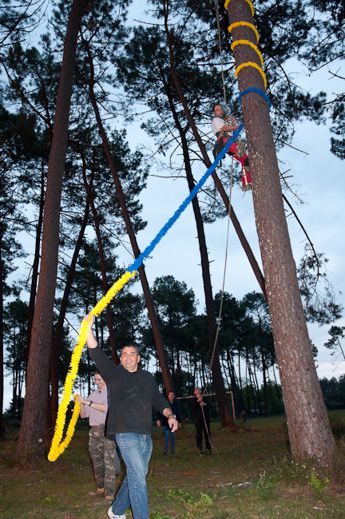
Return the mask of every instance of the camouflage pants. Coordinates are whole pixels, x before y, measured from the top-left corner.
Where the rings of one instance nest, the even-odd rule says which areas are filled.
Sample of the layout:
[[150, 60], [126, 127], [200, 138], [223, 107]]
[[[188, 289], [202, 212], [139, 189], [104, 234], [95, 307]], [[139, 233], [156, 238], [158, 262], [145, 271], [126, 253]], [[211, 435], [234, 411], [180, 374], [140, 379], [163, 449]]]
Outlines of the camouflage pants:
[[89, 437], [89, 451], [92, 462], [97, 488], [104, 488], [105, 496], [114, 496], [115, 492], [116, 476], [116, 472], [120, 472], [120, 464], [116, 450], [114, 441], [109, 439], [104, 436], [104, 425], [99, 426], [94, 426], [90, 428]]

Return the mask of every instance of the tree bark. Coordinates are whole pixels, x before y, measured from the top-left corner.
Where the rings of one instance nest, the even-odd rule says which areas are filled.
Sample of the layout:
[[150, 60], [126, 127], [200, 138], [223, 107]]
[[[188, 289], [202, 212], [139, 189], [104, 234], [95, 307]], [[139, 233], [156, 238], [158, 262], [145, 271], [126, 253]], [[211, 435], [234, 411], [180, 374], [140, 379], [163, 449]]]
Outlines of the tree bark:
[[262, 370], [263, 382], [264, 402], [264, 415], [267, 416], [268, 412], [268, 401], [267, 380], [267, 370], [265, 354], [263, 350], [265, 349], [261, 346], [261, 356]]
[[41, 267], [33, 322], [27, 373], [26, 396], [17, 449], [18, 458], [23, 459], [33, 458], [44, 454], [46, 434], [47, 397], [50, 357], [52, 341], [52, 325], [58, 258], [59, 225], [62, 182], [67, 145], [68, 126], [78, 32], [80, 27], [81, 17], [87, 6], [87, 0], [74, 0], [70, 13], [65, 41], [62, 66], [58, 89], [56, 107], [53, 136], [49, 159], [47, 185], [44, 213]]
[[246, 411], [245, 410], [246, 405], [247, 405], [247, 409], [249, 408], [248, 403], [248, 399], [244, 393], [243, 386], [242, 378], [241, 365], [241, 357], [240, 348], [238, 351], [238, 382], [240, 389], [240, 397], [242, 406], [242, 410]]
[[232, 355], [228, 348], [226, 351], [227, 361], [229, 368], [230, 377], [231, 385], [231, 389], [233, 396], [237, 416], [244, 410], [243, 401], [243, 396], [241, 392], [238, 388], [238, 384], [236, 378], [236, 374], [234, 365], [234, 361]]
[[4, 280], [3, 265], [2, 253], [3, 241], [3, 235], [0, 229], [0, 438], [4, 437], [3, 409], [4, 393], [4, 322], [3, 315], [4, 303], [3, 296], [3, 284]]
[[[104, 151], [114, 182], [119, 203], [127, 232], [135, 258], [139, 256], [140, 252], [133, 227], [131, 221], [121, 183], [115, 163], [111, 153], [107, 137], [100, 114], [94, 90], [94, 77], [92, 56], [89, 48], [85, 43], [88, 54], [91, 76], [89, 87], [89, 93], [96, 119], [100, 136], [101, 137]], [[149, 318], [151, 323], [153, 336], [162, 373], [163, 383], [167, 393], [174, 390], [171, 376], [169, 372], [167, 360], [157, 316], [149, 286], [144, 266], [142, 265], [138, 270], [142, 287]]]
[[[205, 299], [208, 334], [208, 343], [210, 355], [210, 367], [212, 374], [212, 378], [220, 415], [222, 426], [235, 427], [234, 420], [229, 408], [223, 377], [221, 370], [219, 346], [218, 341], [215, 341], [217, 328], [216, 321], [216, 314], [213, 295], [209, 263], [206, 240], [201, 212], [197, 196], [192, 199], [192, 206], [196, 224], [201, 262], [202, 274]], [[169, 85], [165, 85], [169, 106], [174, 119], [175, 125], [180, 135], [186, 175], [188, 186], [190, 192], [194, 189], [195, 185], [191, 167], [187, 140], [175, 109], [169, 88]]]
[[59, 380], [58, 367], [60, 347], [63, 339], [63, 329], [68, 303], [70, 292], [71, 290], [78, 258], [82, 244], [89, 216], [89, 210], [90, 204], [88, 198], [86, 201], [83, 218], [74, 250], [71, 262], [68, 271], [63, 296], [61, 300], [59, 315], [53, 333], [52, 349], [50, 367], [51, 397], [50, 395], [51, 417], [51, 423], [55, 425], [58, 409], [58, 396]]
[[[91, 185], [88, 182], [86, 176], [86, 166], [84, 157], [82, 157], [83, 165], [83, 176], [84, 186], [90, 203], [98, 247], [100, 268], [101, 272], [103, 292], [106, 293], [109, 289], [107, 278], [107, 272], [106, 263], [101, 233], [99, 216], [94, 201], [94, 196]], [[109, 306], [106, 306], [105, 313], [109, 334], [109, 338], [111, 349], [112, 357], [114, 364], [118, 364], [119, 361], [116, 350], [116, 342], [114, 328], [114, 320], [113, 315]]]
[[[265, 277], [267, 297], [272, 323], [274, 340], [281, 380], [291, 446], [293, 457], [301, 459], [314, 458], [325, 464], [330, 464], [334, 452], [335, 444], [316, 371], [302, 304], [284, 210], [276, 156], [268, 106], [263, 98], [255, 92], [242, 97], [242, 105], [247, 138], [253, 183], [253, 195], [255, 216]], [[243, 21], [255, 24], [249, 6], [244, 0], [234, 0], [229, 3], [228, 11], [230, 23]], [[239, 74], [239, 86], [241, 91], [253, 86], [264, 90], [263, 79], [256, 69], [246, 66]], [[260, 65], [258, 57], [254, 50], [247, 45], [237, 45], [234, 51], [236, 65], [252, 61]], [[249, 27], [240, 26], [233, 29], [232, 34], [234, 40], [247, 39], [256, 44], [255, 35]]]
[[[256, 278], [265, 298], [266, 296], [265, 280], [263, 275], [252, 250], [246, 238], [234, 209], [226, 193], [222, 183], [216, 172], [213, 172], [211, 175], [228, 213], [237, 235], [244, 250]], [[176, 70], [172, 66], [171, 75], [178, 95], [184, 110], [184, 113], [192, 130], [195, 139], [203, 157], [204, 163], [208, 169], [212, 164], [209, 158], [204, 144], [198, 131], [193, 118], [189, 110]]]
[[32, 271], [30, 293], [28, 313], [27, 345], [26, 352], [26, 363], [28, 362], [29, 356], [31, 335], [34, 311], [39, 269], [40, 251], [42, 228], [43, 221], [44, 201], [45, 182], [44, 181], [44, 165], [42, 160], [41, 179], [41, 186], [39, 210], [38, 219], [36, 229], [35, 246], [34, 259], [32, 267]]

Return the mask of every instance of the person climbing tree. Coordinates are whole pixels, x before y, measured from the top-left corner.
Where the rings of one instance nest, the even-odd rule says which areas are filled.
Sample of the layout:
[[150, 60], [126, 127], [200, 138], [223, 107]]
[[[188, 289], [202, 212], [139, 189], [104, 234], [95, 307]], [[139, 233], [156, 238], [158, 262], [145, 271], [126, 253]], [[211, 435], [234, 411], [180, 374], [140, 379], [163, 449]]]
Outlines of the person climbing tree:
[[[213, 107], [212, 132], [217, 136], [217, 142], [213, 151], [215, 156], [217, 156], [226, 143], [230, 138], [232, 134], [238, 127], [236, 120], [231, 116], [225, 117], [224, 110], [220, 104], [215, 104]], [[251, 178], [249, 168], [249, 162], [247, 154], [240, 154], [238, 147], [239, 147], [239, 143], [233, 143], [230, 147], [228, 153], [241, 163], [242, 167], [242, 189], [245, 190], [251, 189]]]

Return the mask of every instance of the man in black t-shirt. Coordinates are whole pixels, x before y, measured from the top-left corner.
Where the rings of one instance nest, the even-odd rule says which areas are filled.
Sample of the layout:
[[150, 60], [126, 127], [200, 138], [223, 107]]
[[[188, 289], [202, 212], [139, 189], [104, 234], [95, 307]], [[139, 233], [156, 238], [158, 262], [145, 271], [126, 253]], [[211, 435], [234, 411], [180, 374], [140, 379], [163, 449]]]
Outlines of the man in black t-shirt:
[[106, 435], [115, 439], [127, 469], [127, 474], [107, 514], [110, 519], [126, 519], [125, 511], [131, 507], [134, 519], [149, 519], [146, 478], [148, 466], [152, 451], [152, 408], [154, 408], [165, 416], [172, 431], [177, 431], [178, 423], [167, 401], [160, 393], [152, 375], [148, 372], [138, 368], [140, 357], [137, 346], [131, 345], [124, 346], [121, 351], [120, 365], [116, 366], [98, 346], [92, 330], [94, 318], [92, 316], [85, 318], [88, 323], [87, 343], [91, 356], [107, 385], [108, 391], [108, 413], [106, 427]]

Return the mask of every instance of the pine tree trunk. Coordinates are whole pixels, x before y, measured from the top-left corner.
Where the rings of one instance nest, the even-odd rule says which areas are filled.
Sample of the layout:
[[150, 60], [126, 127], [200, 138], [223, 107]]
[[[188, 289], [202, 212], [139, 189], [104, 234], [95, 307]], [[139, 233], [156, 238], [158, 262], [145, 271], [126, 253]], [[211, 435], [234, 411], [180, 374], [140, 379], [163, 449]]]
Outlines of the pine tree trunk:
[[3, 409], [4, 395], [4, 333], [4, 328], [3, 311], [4, 307], [3, 294], [3, 284], [4, 280], [3, 263], [2, 255], [3, 239], [2, 231], [0, 229], [0, 440], [4, 437]]
[[236, 413], [237, 417], [240, 413], [244, 408], [243, 403], [243, 399], [241, 391], [238, 390], [238, 385], [237, 383], [235, 370], [233, 358], [231, 354], [227, 348], [226, 353], [227, 357], [227, 361], [229, 368], [230, 377], [231, 383], [231, 390], [233, 394], [233, 398], [235, 403]]
[[[135, 258], [140, 255], [140, 250], [137, 242], [136, 237], [131, 221], [121, 183], [115, 163], [111, 153], [107, 137], [99, 111], [97, 102], [93, 88], [93, 66], [92, 57], [90, 53], [90, 48], [85, 47], [89, 54], [89, 62], [91, 73], [91, 78], [89, 86], [89, 93], [91, 102], [95, 115], [98, 127], [99, 133], [101, 137], [104, 151], [115, 185], [116, 193], [127, 232]], [[153, 336], [162, 373], [163, 382], [166, 392], [173, 391], [173, 382], [169, 370], [165, 351], [158, 321], [158, 319], [146, 274], [143, 264], [138, 270], [143, 291], [145, 301], [152, 329]]]
[[59, 226], [62, 182], [67, 144], [69, 114], [78, 34], [81, 17], [87, 5], [87, 0], [74, 0], [69, 18], [64, 48], [62, 68], [58, 88], [53, 138], [49, 159], [47, 185], [44, 213], [41, 267], [30, 344], [30, 355], [28, 360], [26, 394], [23, 415], [19, 435], [17, 450], [17, 456], [21, 459], [26, 459], [44, 454], [46, 434], [47, 401], [49, 366], [52, 343], [52, 325], [58, 258]]
[[[219, 344], [215, 341], [217, 325], [216, 324], [216, 312], [214, 302], [206, 240], [203, 222], [197, 195], [192, 199], [192, 206], [196, 224], [201, 263], [206, 310], [208, 334], [208, 341], [210, 356], [210, 366], [212, 374], [212, 378], [217, 400], [222, 426], [235, 427], [235, 423], [229, 408], [224, 382], [221, 370]], [[181, 141], [186, 175], [188, 186], [190, 192], [194, 189], [195, 185], [191, 168], [187, 140], [177, 115], [168, 85], [166, 85], [166, 93], [174, 120], [176, 128], [178, 129]]]
[[[253, 404], [255, 411], [256, 414], [260, 414], [259, 403], [258, 405], [257, 394], [257, 390], [252, 370], [248, 353], [246, 355], [246, 360], [247, 372], [249, 376], [249, 384], [248, 381], [248, 375], [247, 378], [247, 386], [249, 389], [248, 391], [252, 394]], [[259, 411], [259, 413], [256, 412]]]
[[222, 371], [225, 383], [225, 386], [229, 388], [231, 385], [230, 372], [229, 367], [226, 360], [222, 355], [221, 358], [221, 363]]
[[[245, 402], [245, 395], [243, 389], [242, 377], [241, 368], [241, 355], [239, 350], [238, 353], [238, 382], [240, 389], [240, 393], [241, 397], [240, 397], [242, 405], [242, 410], [246, 411], [245, 410], [246, 404], [248, 402]], [[247, 404], [247, 409], [249, 409], [249, 407]]]
[[34, 311], [37, 287], [39, 267], [40, 257], [40, 249], [43, 219], [44, 203], [45, 179], [44, 168], [44, 164], [42, 160], [41, 169], [41, 175], [40, 198], [38, 219], [36, 229], [34, 259], [32, 267], [32, 271], [29, 302], [28, 313], [27, 343], [26, 354], [26, 363], [28, 362], [29, 356], [31, 335]]
[[267, 369], [265, 356], [263, 350], [263, 348], [261, 348], [261, 352], [262, 372], [263, 380], [264, 400], [264, 415], [267, 416], [268, 412], [267, 399], [268, 401], [267, 381]]
[[[249, 154], [253, 183], [253, 197], [256, 222], [265, 277], [267, 297], [272, 323], [275, 346], [280, 373], [291, 447], [293, 456], [300, 459], [315, 458], [328, 465], [331, 461], [335, 444], [317, 375], [301, 299], [284, 210], [276, 156], [268, 106], [264, 99], [255, 93], [250, 93], [242, 98], [242, 105], [247, 138], [249, 146]], [[229, 3], [228, 11], [230, 23], [243, 21], [255, 24], [248, 5], [244, 0], [234, 0]], [[255, 68], [245, 67], [239, 74], [239, 86], [241, 91], [253, 86], [264, 90], [262, 77]], [[260, 65], [257, 54], [247, 45], [237, 45], [234, 51], [236, 65], [252, 61]], [[254, 32], [248, 27], [241, 26], [233, 28], [232, 35], [234, 40], [247, 39], [256, 44]]]
[[58, 319], [53, 332], [53, 337], [51, 358], [50, 367], [50, 377], [51, 389], [50, 404], [51, 408], [50, 412], [52, 425], [55, 425], [58, 409], [58, 400], [59, 378], [58, 368], [60, 348], [63, 340], [63, 328], [70, 294], [75, 274], [76, 267], [86, 228], [89, 216], [89, 201], [87, 198], [83, 218], [74, 250], [71, 262], [68, 271], [63, 296], [61, 300], [60, 309]]
[[254, 386], [256, 393], [257, 397], [258, 407], [260, 415], [262, 414], [262, 401], [260, 389], [258, 382], [256, 369], [255, 364], [253, 359], [253, 368], [251, 368], [252, 372], [252, 377], [254, 382]]
[[[211, 176], [220, 195], [234, 227], [237, 235], [244, 250], [252, 269], [265, 298], [266, 296], [265, 280], [263, 275], [252, 250], [246, 238], [234, 209], [228, 197], [221, 181], [216, 172], [213, 172]], [[184, 113], [189, 123], [204, 160], [204, 163], [208, 169], [212, 164], [209, 158], [204, 144], [198, 131], [193, 118], [190, 112], [177, 74], [174, 68], [171, 69], [171, 74], [176, 90], [184, 109]]]
[[[202, 155], [205, 164], [208, 169], [211, 165], [205, 146], [198, 131], [191, 113], [188, 106], [180, 80], [175, 67], [175, 61], [173, 37], [168, 24], [169, 10], [168, 7], [164, 10], [164, 24], [168, 47], [169, 48], [170, 72], [176, 91], [184, 110], [184, 114], [189, 124]], [[265, 286], [265, 282], [259, 266], [242, 230], [233, 208], [221, 182], [216, 172], [212, 172], [212, 177], [216, 187], [219, 192], [231, 220], [252, 268], [264, 295], [266, 298]]]
[[15, 357], [14, 359], [14, 365], [12, 371], [12, 413], [11, 413], [13, 418], [16, 418], [17, 402], [17, 384], [16, 379], [17, 381], [16, 372], [16, 368]]
[[[107, 272], [106, 263], [100, 227], [100, 219], [94, 201], [94, 197], [91, 186], [88, 184], [86, 176], [86, 165], [83, 157], [83, 175], [84, 185], [90, 203], [98, 247], [100, 269], [101, 271], [103, 293], [107, 293], [109, 289], [107, 278]], [[105, 315], [108, 328], [112, 357], [114, 364], [118, 364], [119, 361], [116, 350], [116, 342], [114, 328], [114, 319], [109, 306], [107, 306], [105, 310]]]

